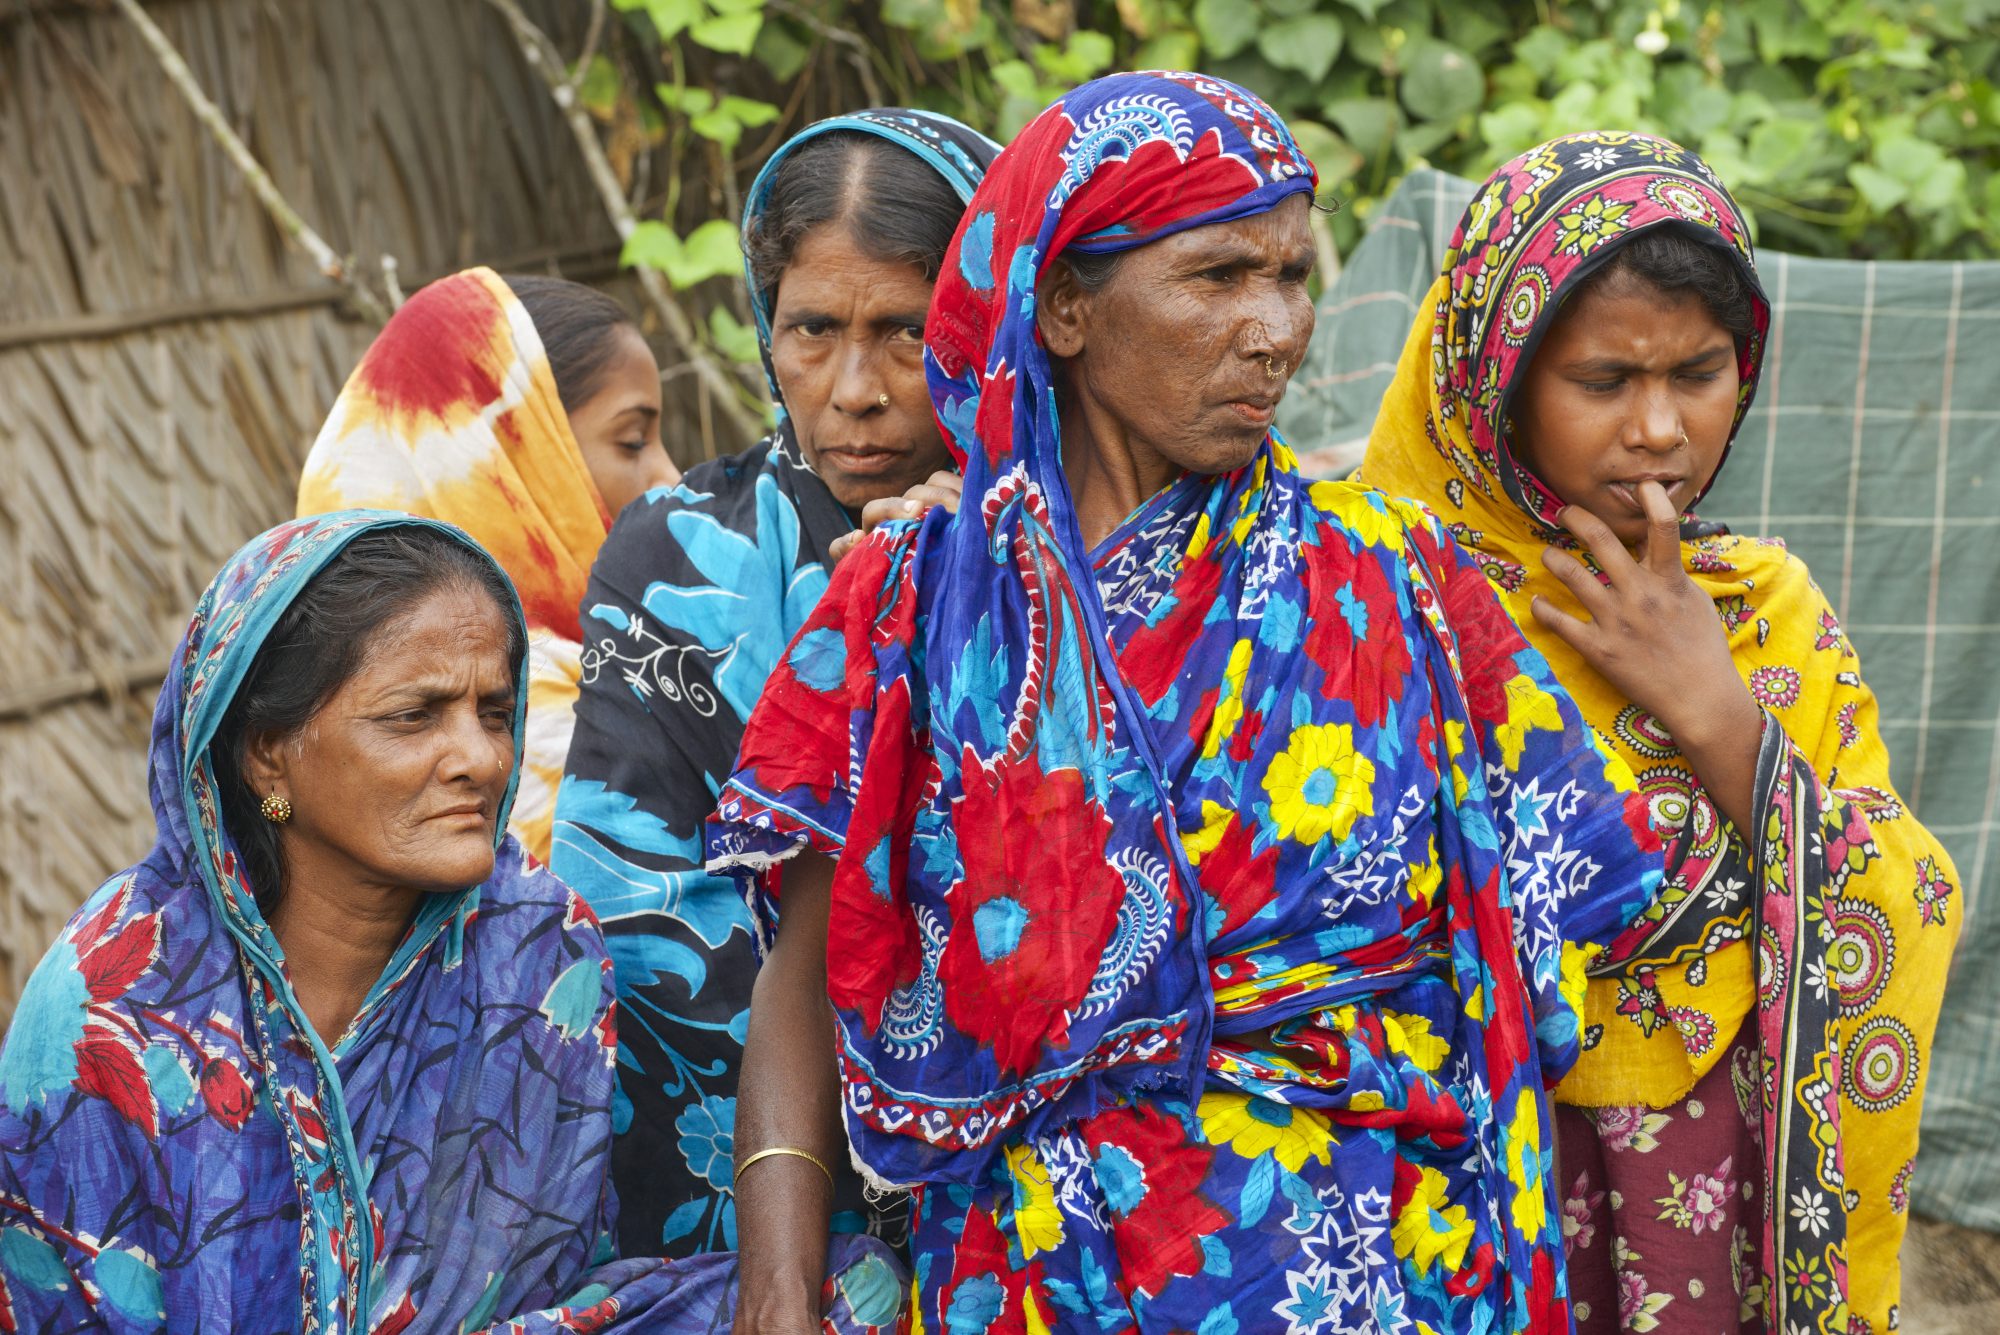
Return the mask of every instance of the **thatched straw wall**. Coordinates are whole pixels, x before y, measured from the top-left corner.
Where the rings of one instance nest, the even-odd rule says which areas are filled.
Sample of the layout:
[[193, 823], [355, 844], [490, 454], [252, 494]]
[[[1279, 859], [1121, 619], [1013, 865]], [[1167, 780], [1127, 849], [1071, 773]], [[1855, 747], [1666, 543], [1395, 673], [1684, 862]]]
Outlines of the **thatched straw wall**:
[[[172, 645], [201, 586], [243, 539], [290, 513], [298, 463], [373, 327], [342, 312], [339, 291], [278, 233], [166, 81], [130, 25], [111, 10], [58, 0], [0, 0], [0, 1027], [35, 961], [83, 895], [151, 844], [144, 758], [154, 693]], [[478, 0], [149, 0], [148, 8], [287, 197], [341, 253], [396, 256], [405, 287], [474, 262], [599, 278], [614, 271], [615, 242], [563, 125], [492, 10]], [[577, 49], [587, 7], [551, 0], [527, 6], [568, 51]]]

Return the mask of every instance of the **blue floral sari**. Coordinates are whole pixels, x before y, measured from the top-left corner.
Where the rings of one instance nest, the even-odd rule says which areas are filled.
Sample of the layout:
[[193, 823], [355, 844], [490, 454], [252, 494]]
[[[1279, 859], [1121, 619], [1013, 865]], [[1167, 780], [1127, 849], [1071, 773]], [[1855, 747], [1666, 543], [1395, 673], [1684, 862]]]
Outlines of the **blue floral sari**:
[[[30, 979], [0, 1057], [0, 1331], [466, 1332], [490, 1327], [517, 1335], [631, 1329], [693, 1333], [728, 1321], [734, 1265], [623, 1261], [591, 1271], [609, 1253], [614, 1204], [608, 1181], [614, 1018], [609, 959], [590, 909], [503, 835], [492, 875], [477, 887], [428, 898], [346, 1032], [329, 1047], [310, 1026], [290, 983], [284, 954], [240, 873], [236, 845], [221, 819], [210, 745], [261, 646], [286, 608], [354, 537], [401, 524], [436, 529], [473, 545], [459, 529], [398, 514], [347, 511], [286, 524], [252, 541], [230, 561], [202, 598], [162, 688], [153, 728], [151, 788], [159, 839], [145, 860], [109, 880], [75, 915]], [[879, 1255], [854, 1254], [837, 1320], [892, 1313], [895, 1268]], [[513, 722], [518, 773], [526, 681]]]

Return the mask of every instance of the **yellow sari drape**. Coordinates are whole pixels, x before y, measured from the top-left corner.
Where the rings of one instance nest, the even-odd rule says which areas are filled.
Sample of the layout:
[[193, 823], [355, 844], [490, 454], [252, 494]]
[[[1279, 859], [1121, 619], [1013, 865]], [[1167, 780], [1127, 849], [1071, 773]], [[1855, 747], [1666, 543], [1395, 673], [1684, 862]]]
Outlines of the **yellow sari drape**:
[[394, 509], [443, 520], [466, 530], [495, 558], [516, 585], [529, 629], [529, 694], [523, 768], [510, 828], [538, 861], [548, 860], [554, 801], [567, 756], [580, 674], [579, 606], [592, 562], [608, 531], [611, 518], [585, 466], [533, 321], [502, 278], [486, 268], [475, 268], [432, 283], [411, 297], [379, 334], [346, 384], [307, 458], [297, 500], [300, 517], [345, 508]]
[[[1569, 591], [1543, 567], [1542, 549], [1564, 536], [1530, 513], [1551, 495], [1506, 451], [1502, 426], [1509, 376], [1526, 373], [1536, 330], [1558, 309], [1564, 268], [1537, 229], [1560, 208], [1584, 218], [1592, 200], [1620, 199], [1600, 174], [1564, 194], [1576, 147], [1561, 141], [1526, 156], [1526, 191], [1496, 175], [1469, 209], [1441, 276], [1423, 300], [1372, 433], [1359, 481], [1430, 506], [1479, 562], [1509, 611], [1609, 746], [1631, 765], [1671, 846], [1668, 882], [1620, 961], [1589, 981], [1585, 1054], [1556, 1092], [1565, 1104], [1672, 1106], [1683, 1100], [1759, 1010], [1759, 983], [1807, 988], [1830, 1018], [1818, 1033], [1793, 1033], [1799, 1053], [1767, 1097], [1807, 1109], [1820, 1182], [1847, 1218], [1847, 1307], [1877, 1332], [1889, 1330], [1927, 1053], [1963, 908], [1951, 859], [1894, 793], [1873, 695], [1860, 678], [1856, 654], [1807, 568], [1776, 539], [1715, 534], [1682, 541], [1682, 568], [1713, 601], [1741, 677], [1766, 712], [1766, 752], [1783, 763], [1760, 768], [1759, 809], [1769, 817], [1748, 844], [1720, 816], [1666, 731], [1529, 614], [1536, 595], [1583, 616]], [[1749, 941], [1759, 888], [1728, 885], [1746, 869], [1768, 897], [1804, 868], [1795, 961], [1766, 944], [1762, 973]], [[1620, 220], [1638, 230], [1648, 198], [1674, 207], [1654, 220], [1717, 227], [1699, 211], [1726, 199], [1691, 168], [1638, 174], [1646, 194]], [[1575, 136], [1632, 162], [1631, 144], [1666, 159], [1674, 147], [1637, 136]], [[1817, 813], [1817, 829], [1791, 828], [1792, 812]], [[1751, 341], [1746, 386], [1753, 385], [1761, 340]], [[1809, 1229], [1781, 1246], [1813, 1248]], [[1845, 1323], [1831, 1301], [1819, 1321]], [[1838, 1116], [1825, 1094], [1837, 1079]], [[1774, 1051], [1765, 1029], [1766, 1082]]]

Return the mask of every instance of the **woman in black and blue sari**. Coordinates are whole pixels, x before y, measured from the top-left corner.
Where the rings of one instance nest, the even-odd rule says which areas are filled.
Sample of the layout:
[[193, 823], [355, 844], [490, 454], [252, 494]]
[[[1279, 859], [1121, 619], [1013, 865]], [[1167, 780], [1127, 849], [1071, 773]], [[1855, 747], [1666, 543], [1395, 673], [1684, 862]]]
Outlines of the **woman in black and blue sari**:
[[[657, 489], [627, 509], [600, 551], [583, 604], [582, 686], [568, 764], [558, 797], [551, 865], [601, 915], [615, 964], [620, 1013], [614, 1169], [624, 1255], [679, 1255], [735, 1246], [732, 1152], [736, 1084], [755, 968], [747, 909], [731, 882], [702, 872], [701, 829], [732, 766], [744, 723], [779, 655], [827, 588], [830, 552], [869, 502], [899, 495], [949, 463], [924, 381], [921, 338], [932, 287], [963, 209], [998, 147], [955, 121], [928, 113], [887, 108], [817, 122], [791, 139], [763, 166], [746, 199], [743, 236], [752, 306], [779, 426], [751, 450], [692, 469], [678, 487]], [[841, 1175], [837, 1227], [878, 1230], [851, 1175]]]

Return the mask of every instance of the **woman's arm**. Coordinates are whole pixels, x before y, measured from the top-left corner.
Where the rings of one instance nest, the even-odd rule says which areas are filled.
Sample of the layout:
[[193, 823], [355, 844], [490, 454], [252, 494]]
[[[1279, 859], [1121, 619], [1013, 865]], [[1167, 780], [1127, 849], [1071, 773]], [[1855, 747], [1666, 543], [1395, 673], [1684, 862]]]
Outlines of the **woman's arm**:
[[[833, 861], [807, 848], [783, 866], [783, 907], [775, 941], [755, 983], [734, 1128], [737, 1164], [774, 1146], [803, 1150], [831, 1168], [847, 1152], [839, 1117], [838, 1075], [833, 1055], [834, 1020], [826, 988], [826, 948]], [[798, 1155], [768, 1155], [740, 1173], [735, 1183], [740, 1252], [740, 1293], [734, 1328], [738, 1335], [818, 1332], [832, 1190], [828, 1175]]]

